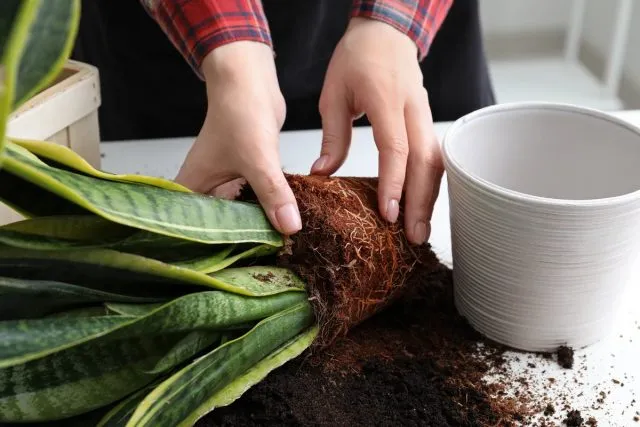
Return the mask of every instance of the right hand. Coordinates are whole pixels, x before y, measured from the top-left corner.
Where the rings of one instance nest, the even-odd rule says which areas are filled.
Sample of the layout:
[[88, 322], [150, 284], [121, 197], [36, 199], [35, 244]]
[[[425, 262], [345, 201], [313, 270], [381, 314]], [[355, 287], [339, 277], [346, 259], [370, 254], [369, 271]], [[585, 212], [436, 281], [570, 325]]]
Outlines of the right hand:
[[302, 228], [300, 216], [295, 197], [286, 180], [280, 166], [279, 149], [279, 134], [284, 122], [286, 111], [285, 101], [280, 91], [272, 52], [269, 46], [258, 42], [238, 41], [218, 47], [206, 56], [202, 64], [202, 72], [205, 78], [208, 98], [208, 109], [204, 123], [176, 178], [177, 182], [196, 192], [224, 197], [233, 197], [232, 193], [238, 189], [240, 181], [246, 180], [252, 188], [273, 226], [280, 232], [286, 235], [294, 234]]

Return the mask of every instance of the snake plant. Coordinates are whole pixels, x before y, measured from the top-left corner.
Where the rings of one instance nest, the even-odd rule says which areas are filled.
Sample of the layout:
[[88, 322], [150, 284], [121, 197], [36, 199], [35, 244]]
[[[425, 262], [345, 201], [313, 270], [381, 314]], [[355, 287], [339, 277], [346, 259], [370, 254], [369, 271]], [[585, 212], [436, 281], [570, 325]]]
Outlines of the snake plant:
[[312, 344], [319, 332], [303, 281], [290, 270], [269, 265], [268, 260], [285, 245], [284, 238], [273, 229], [258, 204], [221, 200], [194, 193], [169, 180], [137, 175], [116, 175], [97, 170], [67, 148], [49, 142], [21, 140], [4, 135], [9, 114], [53, 81], [64, 65], [76, 35], [80, 11], [80, 0], [1, 0], [0, 7], [0, 200], [24, 215], [25, 220], [0, 227], [0, 422], [37, 423], [68, 419], [99, 410], [99, 426], [190, 426], [211, 410], [231, 403], [274, 369], [299, 355]]

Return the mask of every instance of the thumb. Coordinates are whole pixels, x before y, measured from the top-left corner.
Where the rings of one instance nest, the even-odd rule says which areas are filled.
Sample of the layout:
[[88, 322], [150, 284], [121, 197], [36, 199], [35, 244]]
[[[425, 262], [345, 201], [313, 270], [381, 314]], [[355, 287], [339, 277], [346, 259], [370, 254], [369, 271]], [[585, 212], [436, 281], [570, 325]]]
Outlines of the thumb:
[[252, 167], [243, 174], [254, 192], [273, 226], [281, 233], [288, 235], [294, 234], [302, 229], [302, 223], [296, 200], [293, 193], [286, 180], [282, 171], [277, 166], [279, 161], [269, 161], [269, 159], [263, 157], [258, 167]]
[[322, 145], [320, 157], [314, 163], [311, 170], [311, 174], [326, 175], [330, 175], [336, 172], [343, 164], [347, 156], [351, 140], [353, 116], [351, 113], [345, 91], [338, 89], [327, 89], [325, 88], [321, 97], [319, 107], [320, 113], [322, 120]]

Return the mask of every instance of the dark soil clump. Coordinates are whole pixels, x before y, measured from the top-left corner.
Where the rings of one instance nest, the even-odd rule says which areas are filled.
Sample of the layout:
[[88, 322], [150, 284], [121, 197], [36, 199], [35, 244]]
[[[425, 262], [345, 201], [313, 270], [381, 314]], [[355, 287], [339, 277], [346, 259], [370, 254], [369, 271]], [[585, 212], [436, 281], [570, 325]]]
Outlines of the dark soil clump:
[[218, 408], [199, 421], [198, 426], [370, 426], [504, 426], [519, 425], [531, 414], [525, 403], [504, 395], [504, 386], [486, 384], [481, 380], [489, 371], [503, 367], [502, 349], [487, 344], [479, 351], [477, 344], [482, 340], [454, 309], [451, 271], [442, 265], [435, 269], [419, 268], [408, 284], [410, 291], [392, 305], [355, 328], [346, 336], [324, 350], [313, 349], [275, 371], [228, 407]]
[[583, 425], [584, 420], [582, 416], [581, 417], [581, 412], [577, 410], [573, 410], [569, 411], [566, 419], [564, 420], [564, 424], [568, 426], [569, 427], [579, 427]]
[[544, 414], [545, 416], [549, 416], [554, 415], [556, 411], [554, 405], [550, 403], [545, 407]]
[[557, 351], [558, 362], [560, 366], [566, 369], [572, 369], [574, 364], [574, 351], [572, 348], [565, 346], [560, 346]]

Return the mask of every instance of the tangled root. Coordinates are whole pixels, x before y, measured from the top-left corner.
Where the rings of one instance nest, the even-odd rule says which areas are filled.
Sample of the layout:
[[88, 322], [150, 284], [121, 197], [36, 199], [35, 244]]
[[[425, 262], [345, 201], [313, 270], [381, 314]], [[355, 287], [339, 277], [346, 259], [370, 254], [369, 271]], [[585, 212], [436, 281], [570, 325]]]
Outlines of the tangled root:
[[[306, 283], [321, 331], [316, 343], [321, 347], [329, 345], [358, 324], [378, 312], [397, 299], [405, 291], [412, 273], [418, 265], [427, 265], [429, 270], [437, 269], [439, 262], [429, 245], [415, 246], [408, 242], [403, 230], [402, 211], [397, 222], [391, 225], [379, 214], [377, 198], [377, 178], [353, 178], [288, 175], [287, 179], [296, 197], [303, 222], [303, 230], [289, 238], [285, 249], [278, 258], [278, 263], [295, 271]], [[243, 192], [243, 200], [252, 199], [254, 195]]]

